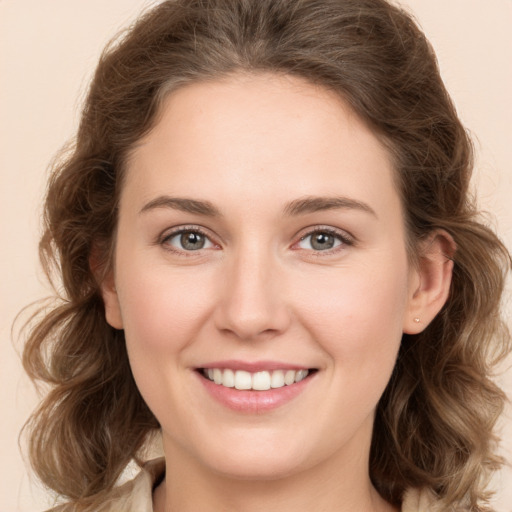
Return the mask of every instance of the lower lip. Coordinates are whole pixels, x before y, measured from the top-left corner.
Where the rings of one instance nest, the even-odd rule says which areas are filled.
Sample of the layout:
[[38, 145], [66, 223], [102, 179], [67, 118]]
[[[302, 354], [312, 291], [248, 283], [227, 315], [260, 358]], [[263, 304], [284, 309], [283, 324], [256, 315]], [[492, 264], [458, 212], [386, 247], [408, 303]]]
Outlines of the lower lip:
[[255, 413], [262, 413], [276, 409], [291, 401], [304, 391], [316, 374], [310, 375], [301, 381], [290, 385], [286, 385], [280, 388], [275, 388], [263, 391], [245, 390], [239, 390], [216, 384], [203, 376], [198, 372], [196, 372], [198, 377], [209, 394], [217, 401], [228, 408], [238, 412]]

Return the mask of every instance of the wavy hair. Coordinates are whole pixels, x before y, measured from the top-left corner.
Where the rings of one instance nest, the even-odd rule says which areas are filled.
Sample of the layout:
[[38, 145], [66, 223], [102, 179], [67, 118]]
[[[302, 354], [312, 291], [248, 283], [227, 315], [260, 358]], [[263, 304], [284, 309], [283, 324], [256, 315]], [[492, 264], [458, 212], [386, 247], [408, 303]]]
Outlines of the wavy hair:
[[339, 94], [386, 145], [394, 159], [397, 188], [401, 195], [412, 256], [420, 241], [439, 228], [448, 232], [456, 243], [453, 279], [449, 299], [439, 315], [420, 335], [404, 335], [394, 373], [377, 407], [370, 457], [370, 476], [377, 490], [392, 504], [400, 505], [404, 491], [411, 486], [431, 489], [446, 508], [461, 506], [473, 511], [484, 510], [488, 477], [500, 464], [493, 429], [506, 397], [492, 379], [494, 365], [510, 351], [510, 338], [500, 312], [500, 301], [511, 256], [490, 228], [480, 218], [469, 188], [473, 164], [472, 145], [440, 77], [435, 55], [424, 35], [407, 12], [382, 0], [169, 0], [150, 10], [105, 49], [91, 84], [74, 143], [54, 163], [46, 197], [40, 256], [48, 277], [55, 276], [62, 284], [57, 303], [45, 309], [30, 328], [23, 355], [24, 367], [34, 381], [49, 384], [49, 391], [28, 424], [30, 461], [43, 482], [78, 508], [101, 502], [130, 460], [137, 458], [151, 433], [159, 430], [158, 422], [142, 399], [130, 371], [123, 334], [107, 324], [98, 282], [110, 270], [125, 160], [133, 146], [156, 124], [163, 99], [178, 88], [197, 81], [213, 80], [238, 72], [253, 73], [268, 72], [301, 77]]

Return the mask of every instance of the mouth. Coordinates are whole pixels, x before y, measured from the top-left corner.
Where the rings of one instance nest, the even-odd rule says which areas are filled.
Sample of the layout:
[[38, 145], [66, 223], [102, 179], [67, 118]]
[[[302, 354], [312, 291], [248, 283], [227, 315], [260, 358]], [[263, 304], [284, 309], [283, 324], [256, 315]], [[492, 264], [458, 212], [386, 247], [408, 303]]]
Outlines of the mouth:
[[319, 368], [308, 368], [304, 366], [274, 361], [252, 361], [230, 360], [213, 362], [195, 369], [195, 373], [206, 391], [215, 401], [237, 413], [248, 414], [260, 414], [272, 411], [296, 400], [305, 393], [307, 389], [315, 389], [313, 382]]
[[262, 371], [251, 372], [244, 370], [238, 370], [227, 368], [199, 368], [197, 370], [202, 377], [219, 386], [242, 391], [265, 391], [288, 387], [298, 383], [306, 379], [318, 370], [313, 368], [307, 369], [277, 369], [269, 371], [264, 370]]

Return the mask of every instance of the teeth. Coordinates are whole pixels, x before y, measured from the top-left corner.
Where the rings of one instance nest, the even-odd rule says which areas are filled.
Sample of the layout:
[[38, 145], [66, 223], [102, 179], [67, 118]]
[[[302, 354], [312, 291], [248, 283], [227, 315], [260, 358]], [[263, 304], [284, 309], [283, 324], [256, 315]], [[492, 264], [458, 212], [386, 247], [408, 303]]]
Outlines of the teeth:
[[253, 374], [252, 379], [252, 389], [257, 390], [267, 390], [271, 388], [271, 377], [269, 372], [265, 371], [261, 371]]
[[290, 385], [294, 383], [295, 381], [296, 372], [293, 370], [287, 370], [284, 376], [284, 380], [286, 385]]
[[274, 388], [279, 388], [285, 386], [284, 373], [282, 370], [276, 370], [272, 372], [271, 383], [271, 387]]
[[223, 370], [222, 378], [222, 382], [220, 383], [226, 387], [235, 387], [235, 374], [232, 370], [228, 369]]
[[247, 390], [251, 389], [252, 385], [252, 380], [251, 375], [249, 372], [243, 371], [236, 371], [235, 374], [235, 388], [239, 390]]
[[309, 371], [304, 369], [298, 370], [275, 370], [271, 372], [263, 371], [252, 373], [240, 370], [235, 371], [230, 369], [211, 368], [203, 370], [203, 375], [216, 384], [240, 390], [266, 390], [278, 388], [299, 382], [308, 376]]
[[305, 378], [308, 374], [308, 370], [299, 370], [296, 374], [295, 378], [295, 382], [299, 382]]

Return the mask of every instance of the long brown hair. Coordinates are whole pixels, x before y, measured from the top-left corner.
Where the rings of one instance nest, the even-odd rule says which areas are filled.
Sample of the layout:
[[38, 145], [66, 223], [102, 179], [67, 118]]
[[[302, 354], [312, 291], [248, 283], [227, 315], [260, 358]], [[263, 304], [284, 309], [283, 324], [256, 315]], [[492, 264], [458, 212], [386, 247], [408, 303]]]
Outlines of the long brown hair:
[[398, 505], [408, 487], [429, 487], [447, 508], [458, 503], [477, 511], [486, 501], [486, 484], [490, 473], [500, 465], [492, 430], [504, 404], [504, 394], [491, 379], [495, 363], [510, 350], [510, 338], [500, 313], [500, 300], [511, 257], [494, 233], [480, 220], [469, 190], [472, 167], [472, 145], [442, 82], [432, 48], [409, 15], [383, 0], [173, 0], [164, 2], [142, 16], [133, 27], [104, 51], [88, 93], [75, 143], [56, 161], [49, 183], [45, 207], [45, 229], [40, 246], [41, 259], [49, 276], [56, 275], [63, 285], [58, 302], [32, 326], [22, 359], [31, 378], [51, 385], [48, 394], [30, 421], [30, 457], [37, 473], [45, 484], [75, 504], [96, 503], [110, 490], [129, 461], [138, 456], [149, 435], [160, 426], [142, 399], [131, 375], [122, 332], [107, 325], [98, 283], [111, 264], [125, 160], [132, 147], [156, 122], [164, 96], [190, 82], [215, 79], [240, 71], [253, 73], [268, 72], [298, 76], [340, 94], [385, 143], [394, 158], [398, 189], [402, 198], [412, 255], [418, 242], [436, 229], [446, 230], [455, 240], [454, 271], [450, 296], [443, 310], [420, 335], [404, 336], [393, 376], [378, 406], [370, 456], [370, 474], [376, 489], [390, 502]]

